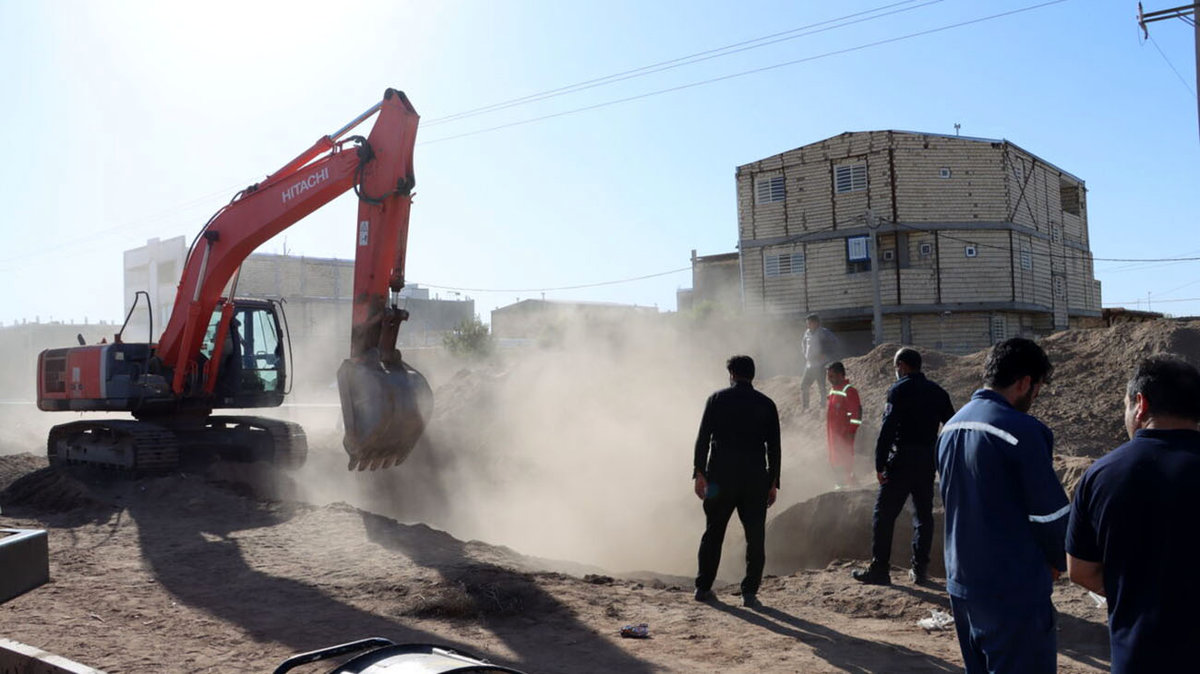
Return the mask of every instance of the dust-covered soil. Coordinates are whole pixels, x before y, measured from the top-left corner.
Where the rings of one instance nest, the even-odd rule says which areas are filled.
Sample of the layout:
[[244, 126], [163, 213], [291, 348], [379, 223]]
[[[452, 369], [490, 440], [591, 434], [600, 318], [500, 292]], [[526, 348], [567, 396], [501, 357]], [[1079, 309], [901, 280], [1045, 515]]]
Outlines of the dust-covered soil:
[[[616, 578], [601, 574], [570, 574], [541, 570], [554, 563], [524, 557], [506, 548], [459, 540], [425, 525], [408, 525], [342, 504], [312, 506], [279, 498], [287, 484], [260, 467], [257, 481], [222, 481], [218, 475], [177, 475], [134, 480], [47, 468], [38, 457], [0, 456], [0, 486], [9, 482], [1, 525], [49, 530], [52, 582], [0, 606], [0, 634], [110, 672], [268, 672], [291, 654], [370, 636], [444, 644], [527, 672], [919, 672], [960, 670], [957, 644], [951, 631], [925, 632], [915, 622], [949, 606], [941, 587], [917, 587], [898, 579], [892, 588], [864, 587], [851, 580], [846, 562], [766, 580], [760, 596], [766, 607], [756, 610], [742, 608], [734, 586], [719, 588], [719, 603], [704, 605], [692, 600], [688, 578]], [[1081, 597], [1084, 592], [1061, 583], [1055, 596], [1060, 613], [1061, 672], [1103, 672], [1108, 655], [1102, 613]], [[623, 624], [648, 623], [650, 639], [622, 639], [618, 633]], [[299, 671], [329, 671], [328, 663]]]
[[[308, 467], [287, 475], [262, 466], [215, 464], [203, 472], [126, 479], [79, 469], [47, 469], [41, 446], [44, 414], [6, 409], [0, 435], [0, 527], [44, 528], [49, 531], [52, 582], [0, 606], [0, 634], [111, 672], [267, 672], [291, 654], [369, 636], [448, 645], [528, 672], [892, 672], [961, 671], [954, 631], [925, 631], [915, 623], [949, 604], [942, 586], [914, 587], [897, 567], [892, 588], [860, 586], [849, 578], [849, 569], [870, 556], [871, 445], [891, 372], [892, 345], [845, 362], [863, 397], [868, 420], [859, 436], [859, 488], [834, 493], [825, 458], [821, 412], [799, 409], [798, 377], [770, 377], [757, 384], [778, 403], [784, 428], [783, 490], [768, 522], [768, 573], [759, 610], [743, 609], [733, 584], [718, 587], [719, 604], [694, 603], [689, 580], [703, 519], [688, 478], [696, 423], [706, 394], [723, 385], [723, 358], [685, 340], [623, 340], [610, 336], [582, 351], [548, 349], [526, 361], [471, 365], [441, 384], [427, 441], [400, 470], [346, 474], [334, 430], [324, 434], [305, 421], [313, 448]], [[1161, 321], [1101, 330], [1063, 332], [1042, 340], [1058, 370], [1032, 411], [1056, 431], [1056, 464], [1068, 492], [1090, 461], [1122, 442], [1121, 394], [1136, 357], [1167, 351], [1200, 363], [1200, 322]], [[1059, 612], [1060, 672], [1107, 671], [1108, 649], [1105, 615], [1079, 588], [1060, 580], [1053, 599]], [[979, 383], [984, 355], [952, 356], [926, 351], [926, 371], [962, 405]], [[741, 574], [740, 531], [731, 524], [720, 579], [729, 584]], [[894, 562], [903, 562], [911, 529], [902, 514], [897, 523]], [[621, 639], [622, 625], [647, 623], [650, 639]], [[630, 354], [640, 344], [669, 344]]]

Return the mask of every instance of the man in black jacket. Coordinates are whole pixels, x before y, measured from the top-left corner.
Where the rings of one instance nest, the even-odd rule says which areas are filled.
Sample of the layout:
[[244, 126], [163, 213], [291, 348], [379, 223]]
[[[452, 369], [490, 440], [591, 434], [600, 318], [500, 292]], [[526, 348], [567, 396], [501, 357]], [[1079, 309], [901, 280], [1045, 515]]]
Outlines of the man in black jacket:
[[899, 350], [893, 359], [897, 380], [889, 389], [881, 429], [876, 445], [875, 460], [879, 489], [873, 515], [872, 560], [869, 569], [853, 571], [853, 577], [862, 583], [890, 585], [890, 560], [895, 520], [911, 494], [915, 511], [910, 579], [919, 584], [926, 581], [933, 534], [932, 502], [937, 461], [936, 451], [939, 427], [953, 416], [954, 410], [947, 392], [923, 375], [921, 354], [908, 347]]
[[767, 508], [774, 503], [779, 485], [781, 450], [779, 420], [776, 406], [770, 398], [752, 388], [755, 366], [750, 356], [738, 355], [729, 359], [727, 363], [731, 386], [712, 394], [707, 401], [695, 446], [693, 478], [696, 495], [703, 500], [706, 523], [699, 550], [695, 597], [698, 602], [715, 599], [711, 588], [717, 573], [725, 531], [732, 513], [736, 510], [743, 525], [747, 542], [746, 573], [741, 585], [743, 605], [750, 607], [761, 606], [756, 597], [765, 563], [765, 521]]

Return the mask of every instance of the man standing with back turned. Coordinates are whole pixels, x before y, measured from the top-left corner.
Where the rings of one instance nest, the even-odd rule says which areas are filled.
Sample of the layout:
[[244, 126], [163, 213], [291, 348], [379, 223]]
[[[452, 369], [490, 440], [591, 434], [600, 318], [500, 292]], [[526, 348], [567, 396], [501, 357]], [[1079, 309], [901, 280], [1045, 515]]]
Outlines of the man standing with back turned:
[[893, 361], [897, 380], [888, 390], [882, 426], [876, 443], [875, 460], [879, 488], [873, 516], [872, 560], [869, 569], [853, 571], [852, 576], [862, 583], [890, 585], [890, 562], [895, 520], [911, 493], [915, 514], [910, 579], [919, 584], [926, 582], [934, 525], [932, 509], [938, 427], [955, 413], [947, 392], [923, 375], [921, 354], [906, 346], [896, 353]]
[[699, 547], [695, 597], [696, 601], [712, 601], [715, 597], [711, 589], [717, 573], [725, 531], [732, 513], [736, 510], [744, 528], [747, 546], [745, 576], [741, 584], [743, 605], [752, 608], [762, 606], [756, 598], [765, 562], [765, 521], [767, 508], [774, 503], [779, 485], [781, 450], [779, 420], [776, 406], [770, 398], [752, 388], [755, 371], [754, 361], [748, 356], [739, 355], [729, 359], [727, 363], [731, 386], [711, 395], [706, 404], [694, 450], [694, 491], [702, 501], [707, 524]]
[[942, 430], [938, 455], [945, 515], [945, 555], [947, 583], [957, 634], [967, 673], [1047, 673], [1056, 671], [1056, 644], [1054, 610], [1051, 601], [1052, 583], [1065, 568], [1064, 540], [1069, 507], [1065, 493], [1052, 467], [1052, 431], [1027, 413], [1054, 369], [1044, 351], [1030, 339], [1012, 338], [994, 346], [985, 363], [984, 384]]
[[802, 338], [805, 368], [801, 381], [802, 408], [807, 409], [809, 404], [809, 391], [814, 383], [824, 398], [827, 394], [825, 365], [836, 359], [840, 346], [838, 338], [827, 328], [823, 327], [818, 314], [812, 313], [806, 317], [806, 330]]
[[1125, 397], [1125, 426], [1131, 440], [1093, 463], [1078, 484], [1069, 518], [1067, 542], [1067, 565], [1071, 581], [1108, 598], [1112, 673], [1195, 671], [1197, 639], [1200, 635], [1200, 577], [1193, 568], [1200, 557], [1200, 538], [1197, 534], [1196, 515], [1200, 510], [1200, 372], [1192, 365], [1172, 357], [1157, 356], [1140, 362], [1127, 386]]

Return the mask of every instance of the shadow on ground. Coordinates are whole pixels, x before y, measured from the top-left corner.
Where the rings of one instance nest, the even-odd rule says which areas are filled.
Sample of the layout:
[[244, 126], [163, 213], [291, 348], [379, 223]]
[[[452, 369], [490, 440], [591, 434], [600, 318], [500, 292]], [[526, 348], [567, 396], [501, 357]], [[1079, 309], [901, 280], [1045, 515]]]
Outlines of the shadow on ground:
[[[960, 665], [898, 645], [871, 641], [851, 636], [767, 606], [752, 610], [714, 602], [713, 607], [756, 626], [799, 641], [812, 649], [812, 653], [835, 667], [847, 672], [866, 674], [876, 672], [961, 672]], [[851, 658], [845, 653], [854, 653]]]

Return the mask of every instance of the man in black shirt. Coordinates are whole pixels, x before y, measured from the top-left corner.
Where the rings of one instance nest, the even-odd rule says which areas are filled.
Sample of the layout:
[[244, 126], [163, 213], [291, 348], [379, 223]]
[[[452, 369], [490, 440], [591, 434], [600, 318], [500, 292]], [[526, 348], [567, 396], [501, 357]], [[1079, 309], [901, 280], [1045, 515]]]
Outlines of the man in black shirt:
[[1155, 356], [1139, 364], [1127, 386], [1125, 398], [1125, 424], [1130, 441], [1095, 461], [1079, 481], [1070, 510], [1066, 547], [1069, 579], [1096, 593], [1107, 597], [1112, 673], [1196, 671], [1195, 643], [1200, 635], [1200, 577], [1194, 569], [1200, 550], [1196, 521], [1200, 503], [1200, 370], [1174, 357]]
[[933, 528], [932, 506], [936, 460], [937, 434], [940, 426], [953, 416], [954, 410], [947, 392], [923, 375], [921, 354], [908, 347], [899, 350], [893, 359], [898, 381], [889, 388], [882, 424], [875, 451], [877, 478], [880, 485], [873, 516], [872, 560], [869, 569], [853, 571], [853, 577], [862, 583], [890, 585], [890, 560], [895, 520], [911, 493], [915, 512], [910, 579], [917, 583], [925, 582], [932, 544]]
[[725, 531], [732, 513], [736, 510], [744, 528], [747, 543], [746, 573], [741, 585], [743, 605], [750, 607], [761, 606], [756, 597], [765, 563], [765, 521], [767, 508], [774, 503], [779, 485], [781, 450], [779, 420], [776, 406], [770, 398], [752, 388], [755, 366], [750, 356], [738, 355], [729, 359], [727, 363], [731, 386], [711, 395], [706, 404], [694, 450], [693, 478], [696, 495], [703, 500], [706, 523], [699, 550], [695, 598], [698, 602], [715, 599], [711, 588], [717, 573]]

